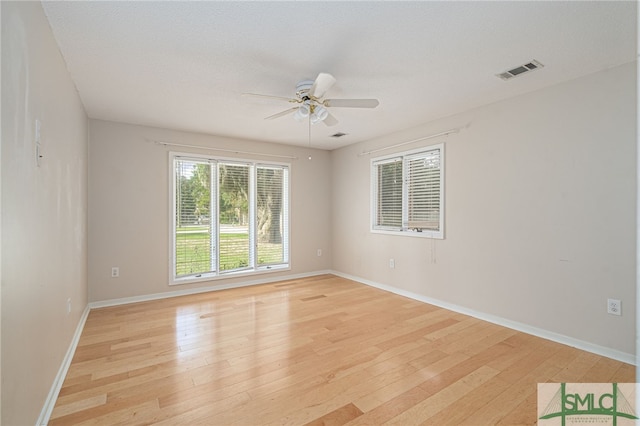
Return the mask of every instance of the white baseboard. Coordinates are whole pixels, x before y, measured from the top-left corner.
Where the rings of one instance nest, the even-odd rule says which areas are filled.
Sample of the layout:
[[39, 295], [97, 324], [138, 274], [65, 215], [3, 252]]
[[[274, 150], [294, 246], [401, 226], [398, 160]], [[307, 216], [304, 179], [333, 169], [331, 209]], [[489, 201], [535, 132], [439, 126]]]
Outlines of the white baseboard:
[[336, 271], [331, 271], [332, 274], [386, 291], [466, 315], [522, 332], [583, 350], [602, 356], [623, 362], [633, 365], [637, 365], [636, 355], [605, 347], [557, 333], [500, 317], [466, 308], [461, 306], [434, 299], [415, 293], [407, 291], [391, 286], [375, 282], [370, 280]]
[[146, 295], [136, 296], [93, 302], [88, 303], [91, 309], [104, 307], [115, 306], [132, 303], [156, 300], [174, 297], [229, 289], [257, 285], [303, 278], [325, 274], [332, 274], [333, 272], [328, 269], [323, 271], [317, 271], [306, 273], [286, 275], [281, 275], [274, 277], [269, 277], [229, 284], [221, 284], [210, 286], [158, 293]]
[[53, 383], [38, 419], [35, 425], [47, 425], [54, 408], [58, 396], [69, 368], [74, 355], [87, 318], [91, 308], [87, 305], [84, 310], [81, 316], [77, 326], [70, 345], [67, 351]]

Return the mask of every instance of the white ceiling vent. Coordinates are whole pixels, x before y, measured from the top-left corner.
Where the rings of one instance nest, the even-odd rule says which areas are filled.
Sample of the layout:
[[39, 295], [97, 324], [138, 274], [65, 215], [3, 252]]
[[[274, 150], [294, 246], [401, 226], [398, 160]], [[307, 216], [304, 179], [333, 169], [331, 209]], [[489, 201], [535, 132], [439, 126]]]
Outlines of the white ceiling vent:
[[532, 60], [532, 61], [504, 72], [496, 75], [498, 77], [504, 80], [508, 80], [520, 75], [536, 70], [545, 66], [536, 60]]

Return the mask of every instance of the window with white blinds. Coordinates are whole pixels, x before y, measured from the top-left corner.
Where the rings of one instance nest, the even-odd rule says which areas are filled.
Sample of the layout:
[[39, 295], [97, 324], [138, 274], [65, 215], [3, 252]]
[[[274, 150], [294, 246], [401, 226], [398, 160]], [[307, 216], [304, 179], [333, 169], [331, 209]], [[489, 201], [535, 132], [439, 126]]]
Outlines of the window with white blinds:
[[288, 176], [289, 170], [287, 165], [234, 161], [171, 153], [173, 218], [171, 229], [171, 284], [175, 284], [236, 274], [289, 268], [289, 227]]
[[444, 207], [443, 197], [444, 177], [444, 146], [442, 144], [418, 150], [372, 160], [372, 232], [386, 232], [443, 239]]

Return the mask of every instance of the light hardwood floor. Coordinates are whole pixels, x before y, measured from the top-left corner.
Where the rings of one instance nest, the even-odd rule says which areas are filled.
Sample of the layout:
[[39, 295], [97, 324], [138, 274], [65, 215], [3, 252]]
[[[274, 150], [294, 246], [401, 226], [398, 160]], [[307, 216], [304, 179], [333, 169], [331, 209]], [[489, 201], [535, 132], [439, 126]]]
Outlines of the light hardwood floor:
[[352, 425], [397, 424], [467, 425], [536, 424], [536, 391], [538, 382], [635, 382], [635, 370], [632, 366], [329, 275], [93, 310], [89, 316], [49, 424], [175, 424], [180, 425], [347, 424]]

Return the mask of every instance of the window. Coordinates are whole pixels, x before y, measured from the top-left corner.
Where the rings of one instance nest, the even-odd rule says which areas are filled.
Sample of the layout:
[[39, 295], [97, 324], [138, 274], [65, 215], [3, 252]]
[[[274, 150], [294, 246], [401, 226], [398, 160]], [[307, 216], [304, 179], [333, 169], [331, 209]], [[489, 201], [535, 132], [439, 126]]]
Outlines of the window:
[[288, 166], [279, 164], [267, 164], [206, 158], [171, 153], [172, 188], [171, 269], [172, 284], [212, 278], [233, 274], [289, 268]]
[[444, 196], [444, 145], [443, 144], [372, 160], [372, 210], [371, 217], [372, 232], [394, 233], [435, 238], [443, 238], [444, 206], [443, 200]]

